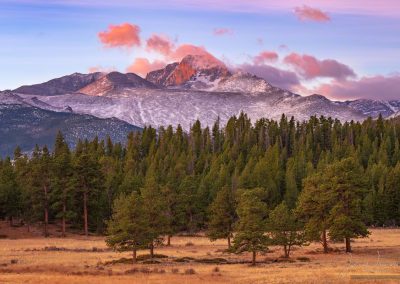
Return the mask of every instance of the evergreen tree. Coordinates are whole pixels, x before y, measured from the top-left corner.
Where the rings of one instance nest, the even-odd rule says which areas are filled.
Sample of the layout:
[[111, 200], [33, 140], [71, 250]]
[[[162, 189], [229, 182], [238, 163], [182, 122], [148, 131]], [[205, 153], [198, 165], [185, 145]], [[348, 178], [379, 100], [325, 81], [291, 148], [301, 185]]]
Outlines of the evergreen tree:
[[89, 211], [90, 207], [93, 208], [94, 212], [98, 209], [100, 209], [101, 204], [98, 204], [101, 190], [103, 189], [104, 179], [100, 170], [100, 166], [97, 160], [87, 152], [88, 150], [86, 147], [83, 152], [76, 158], [74, 166], [74, 172], [73, 181], [75, 189], [82, 195], [83, 221], [84, 234], [88, 237], [89, 229], [89, 216], [91, 215]]
[[366, 237], [369, 233], [363, 221], [361, 209], [361, 204], [363, 196], [365, 193], [365, 184], [363, 180], [363, 171], [358, 164], [353, 158], [348, 158], [333, 164], [326, 169], [326, 174], [331, 183], [327, 187], [329, 193], [330, 199], [334, 201], [332, 209], [330, 211], [330, 221], [329, 234], [332, 239], [337, 240], [345, 240], [346, 248], [346, 252], [351, 252], [351, 238]]
[[132, 251], [133, 263], [136, 263], [137, 250], [147, 248], [149, 243], [152, 239], [149, 225], [145, 216], [145, 210], [142, 198], [140, 196], [137, 192], [133, 192], [128, 195], [121, 195], [115, 200], [113, 214], [111, 219], [107, 224], [107, 236], [106, 241], [107, 245], [118, 251]]
[[10, 158], [7, 158], [3, 161], [0, 173], [0, 213], [3, 218], [8, 218], [11, 226], [13, 225], [13, 219], [19, 215], [21, 210], [21, 193], [17, 183], [17, 178], [12, 165]]
[[164, 198], [162, 194], [159, 186], [156, 181], [155, 177], [155, 173], [150, 169], [148, 174], [146, 178], [145, 184], [141, 191], [142, 197], [143, 197], [144, 211], [149, 228], [149, 232], [150, 240], [148, 244], [150, 251], [150, 255], [152, 259], [154, 255], [154, 249], [155, 245], [162, 243], [163, 237], [168, 231], [168, 221], [166, 211], [167, 206]]
[[[70, 150], [61, 132], [58, 132], [56, 137], [53, 155], [51, 186], [53, 189], [50, 195], [51, 207], [56, 213], [56, 218], [61, 219], [62, 231], [62, 237], [66, 237], [66, 222], [73, 217], [75, 213], [72, 207], [72, 200], [73, 198], [72, 193], [71, 178], [73, 173]], [[79, 149], [79, 143], [76, 150], [77, 152]]]
[[231, 249], [231, 238], [233, 235], [233, 224], [234, 224], [236, 215], [235, 210], [235, 203], [234, 196], [232, 190], [228, 186], [224, 186], [217, 194], [214, 200], [211, 204], [209, 210], [209, 218], [207, 235], [211, 240], [224, 239], [228, 239], [228, 248]]
[[333, 200], [328, 194], [325, 183], [327, 183], [321, 173], [317, 172], [305, 179], [303, 189], [299, 197], [298, 204], [296, 211], [299, 217], [305, 221], [305, 229], [308, 240], [313, 241], [321, 241], [323, 247], [324, 253], [328, 253], [328, 245], [327, 234], [330, 224], [330, 211], [333, 206]]
[[246, 251], [252, 253], [252, 265], [256, 264], [256, 253], [267, 249], [267, 245], [269, 240], [265, 233], [266, 231], [267, 205], [262, 200], [265, 196], [265, 190], [261, 188], [256, 188], [254, 189], [249, 189], [241, 190], [237, 209], [238, 221], [235, 228], [236, 233], [233, 242], [233, 248], [235, 252], [240, 253]]
[[275, 245], [282, 246], [284, 251], [284, 255], [287, 259], [290, 255], [291, 249], [294, 246], [301, 246], [306, 244], [304, 231], [303, 230], [303, 224], [297, 220], [297, 218], [293, 212], [293, 211], [288, 208], [284, 201], [270, 212], [268, 222], [267, 230], [270, 234], [271, 244]]

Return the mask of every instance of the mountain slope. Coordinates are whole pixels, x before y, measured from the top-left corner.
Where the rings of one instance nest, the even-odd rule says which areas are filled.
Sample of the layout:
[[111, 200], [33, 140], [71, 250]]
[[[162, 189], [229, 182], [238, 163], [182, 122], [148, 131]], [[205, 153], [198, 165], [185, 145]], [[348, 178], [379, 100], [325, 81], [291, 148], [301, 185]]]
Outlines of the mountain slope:
[[18, 144], [24, 151], [29, 152], [34, 148], [35, 144], [42, 145], [47, 145], [51, 148], [53, 146], [56, 133], [61, 130], [65, 136], [66, 141], [71, 147], [75, 146], [78, 139], [93, 139], [96, 135], [101, 139], [105, 139], [108, 134], [115, 142], [125, 142], [127, 134], [132, 131], [140, 130], [140, 128], [114, 118], [101, 119], [93, 116], [71, 113], [50, 111], [33, 107], [17, 99], [13, 101], [11, 99], [6, 103], [5, 99], [0, 101], [0, 157], [11, 155]]
[[110, 92], [125, 88], [146, 88], [153, 89], [157, 87], [154, 84], [148, 81], [133, 73], [124, 74], [117, 72], [111, 72], [90, 84], [77, 91], [87, 95], [98, 96], [102, 96], [106, 95]]
[[363, 113], [364, 115], [369, 116], [373, 118], [377, 118], [380, 114], [384, 117], [388, 117], [399, 111], [400, 111], [400, 100], [395, 100], [385, 101], [379, 100], [361, 99], [356, 100], [342, 102], [338, 102], [338, 104], [345, 105]]
[[[197, 118], [205, 125], [211, 126], [219, 116], [223, 124], [231, 115], [238, 115], [241, 111], [246, 112], [253, 121], [262, 117], [277, 119], [281, 117], [282, 113], [300, 120], [306, 120], [312, 115], [320, 115], [329, 116], [343, 120], [362, 120], [367, 117], [346, 106], [340, 106], [322, 96], [316, 96], [304, 97], [276, 88], [267, 93], [214, 92], [188, 90], [164, 89], [133, 89], [128, 88], [103, 96], [89, 96], [81, 94], [71, 94], [56, 96], [39, 97], [42, 102], [57, 108], [63, 108], [70, 106], [75, 113], [90, 114], [102, 118], [115, 117], [137, 126], [151, 125], [155, 127], [170, 125], [176, 126], [180, 124], [187, 130]], [[24, 95], [24, 100], [28, 99], [29, 95]]]
[[22, 86], [12, 91], [18, 93], [24, 94], [39, 95], [46, 95], [44, 96], [58, 95], [68, 93], [75, 92], [97, 80], [104, 76], [104, 73], [96, 72], [97, 73], [85, 74], [76, 73], [51, 80], [44, 83], [32, 85]]

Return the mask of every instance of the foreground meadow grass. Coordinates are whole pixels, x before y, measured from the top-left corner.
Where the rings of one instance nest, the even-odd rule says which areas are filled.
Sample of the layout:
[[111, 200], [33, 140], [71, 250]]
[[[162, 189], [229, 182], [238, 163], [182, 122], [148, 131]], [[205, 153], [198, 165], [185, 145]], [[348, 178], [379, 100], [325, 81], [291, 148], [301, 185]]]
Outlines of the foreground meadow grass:
[[[70, 235], [67, 239], [33, 237], [29, 235], [10, 233], [9, 238], [0, 240], [0, 283], [172, 283], [336, 283], [400, 283], [400, 229], [371, 229], [371, 234], [369, 238], [357, 240], [353, 243], [354, 252], [350, 255], [343, 252], [343, 244], [333, 244], [334, 251], [326, 255], [321, 253], [320, 245], [316, 244], [294, 250], [289, 261], [281, 258], [282, 253], [281, 248], [271, 247], [269, 252], [258, 256], [259, 264], [255, 267], [249, 267], [250, 254], [234, 255], [225, 252], [226, 241], [210, 242], [206, 237], [173, 237], [171, 247], [158, 247], [155, 252], [169, 257], [160, 259], [158, 264], [143, 264], [117, 263], [123, 258], [129, 258], [131, 253], [119, 253], [111, 251], [107, 248], [102, 237], [91, 237], [87, 238], [77, 235]], [[140, 251], [139, 255], [147, 254], [147, 251]], [[222, 264], [225, 260], [231, 264]]]

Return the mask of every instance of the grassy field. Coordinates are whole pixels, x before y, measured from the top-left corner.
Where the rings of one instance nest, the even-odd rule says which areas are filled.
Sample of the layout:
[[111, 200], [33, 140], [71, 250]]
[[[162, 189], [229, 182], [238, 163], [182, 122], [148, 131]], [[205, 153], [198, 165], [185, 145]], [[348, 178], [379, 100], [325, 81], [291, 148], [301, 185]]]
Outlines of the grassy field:
[[[353, 243], [354, 252], [350, 254], [343, 253], [343, 244], [333, 244], [334, 251], [326, 255], [321, 253], [320, 244], [315, 244], [294, 250], [290, 260], [279, 258], [282, 254], [281, 248], [271, 247], [270, 252], [258, 255], [259, 264], [255, 267], [251, 267], [245, 262], [250, 260], [250, 254], [237, 255], [226, 253], [226, 241], [210, 242], [206, 237], [172, 237], [172, 247], [158, 247], [155, 252], [169, 257], [159, 258], [157, 264], [149, 264], [139, 263], [133, 266], [128, 259], [125, 264], [123, 258], [130, 258], [130, 254], [110, 251], [106, 246], [102, 237], [91, 237], [87, 238], [77, 235], [70, 235], [65, 239], [53, 237], [47, 239], [40, 237], [37, 231], [27, 233], [25, 228], [7, 229], [7, 235], [0, 239], [0, 283], [169, 283], [336, 283], [400, 283], [400, 229], [371, 229], [371, 234], [369, 238], [357, 240]], [[0, 223], [0, 233], [5, 232], [5, 223]], [[147, 254], [147, 251], [140, 251], [139, 255]]]

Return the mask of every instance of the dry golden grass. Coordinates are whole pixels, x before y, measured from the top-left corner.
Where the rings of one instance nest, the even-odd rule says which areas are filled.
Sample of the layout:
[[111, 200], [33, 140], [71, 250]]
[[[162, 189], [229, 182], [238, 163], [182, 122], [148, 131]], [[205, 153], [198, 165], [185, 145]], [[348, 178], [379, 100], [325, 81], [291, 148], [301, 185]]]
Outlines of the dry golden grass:
[[[193, 262], [187, 263], [177, 262], [173, 260], [180, 257], [190, 257], [195, 259], [210, 258], [223, 258], [231, 261], [250, 260], [250, 254], [234, 255], [224, 252], [226, 241], [210, 242], [206, 237], [172, 237], [172, 246], [156, 248], [156, 253], [167, 255], [169, 259], [162, 259], [160, 264], [104, 264], [123, 257], [130, 258], [130, 253], [118, 253], [107, 250], [103, 237], [90, 237], [89, 239], [76, 235], [65, 238], [52, 238], [28, 237], [26, 233], [23, 239], [14, 234], [14, 239], [0, 239], [0, 283], [164, 283], [301, 283], [400, 283], [400, 229], [371, 229], [372, 234], [369, 238], [357, 240], [353, 243], [354, 252], [350, 254], [343, 253], [343, 244], [332, 244], [339, 250], [326, 255], [319, 253], [321, 245], [315, 244], [294, 250], [291, 258], [294, 262], [271, 262], [282, 255], [281, 248], [271, 247], [271, 253], [257, 256], [259, 261], [271, 260], [251, 268], [248, 264], [205, 264]], [[384, 277], [381, 275], [399, 275], [397, 279], [355, 279], [353, 275], [376, 277]], [[44, 248], [53, 246], [66, 249], [63, 251], [45, 251]], [[300, 257], [307, 257], [311, 260], [305, 263], [296, 259]], [[194, 269], [195, 274], [185, 274], [187, 269]], [[137, 271], [127, 274], [134, 267]], [[138, 255], [149, 253], [142, 250]], [[3, 228], [0, 223], [0, 234]], [[12, 264], [12, 259], [18, 262]], [[194, 245], [188, 246], [189, 241]], [[93, 247], [98, 251], [92, 251]]]

